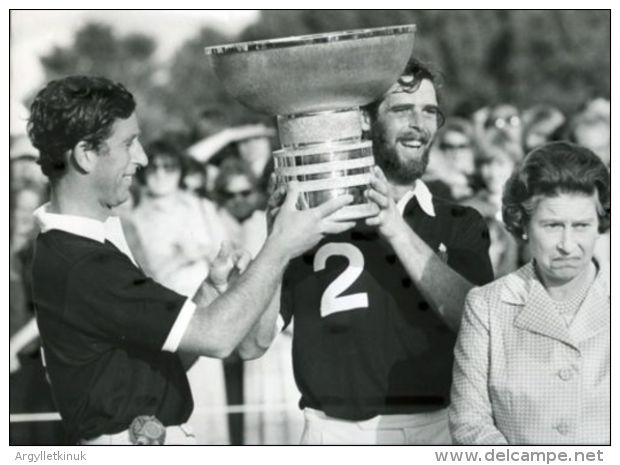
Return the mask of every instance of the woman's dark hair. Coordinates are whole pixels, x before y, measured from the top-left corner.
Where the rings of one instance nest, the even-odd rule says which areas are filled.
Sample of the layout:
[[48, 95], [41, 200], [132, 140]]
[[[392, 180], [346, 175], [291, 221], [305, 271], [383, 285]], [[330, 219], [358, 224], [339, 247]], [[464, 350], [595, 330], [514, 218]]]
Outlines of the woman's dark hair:
[[169, 138], [161, 138], [151, 142], [145, 147], [145, 151], [148, 161], [148, 165], [137, 172], [137, 178], [142, 184], [146, 184], [146, 175], [149, 171], [149, 166], [153, 167], [154, 160], [159, 158], [168, 159], [177, 165], [180, 171], [179, 185], [181, 186], [182, 180], [187, 170], [188, 157], [176, 141]]
[[514, 171], [504, 187], [502, 206], [503, 220], [507, 228], [515, 237], [520, 238], [540, 197], [554, 197], [562, 193], [582, 193], [586, 195], [597, 194], [597, 211], [599, 219], [599, 233], [609, 231], [611, 210], [610, 187], [610, 173], [600, 158], [587, 148], [568, 142], [550, 142], [531, 151], [521, 165]]
[[31, 107], [31, 113], [28, 124], [28, 133], [33, 145], [40, 151], [40, 163], [43, 173], [52, 180], [64, 174], [67, 162], [66, 153], [74, 148], [79, 141], [85, 142], [94, 150], [103, 149], [102, 144], [111, 133], [112, 127], [116, 119], [128, 119], [134, 111], [136, 105], [132, 94], [121, 85], [102, 77], [82, 76], [69, 76], [48, 83], [36, 96]]

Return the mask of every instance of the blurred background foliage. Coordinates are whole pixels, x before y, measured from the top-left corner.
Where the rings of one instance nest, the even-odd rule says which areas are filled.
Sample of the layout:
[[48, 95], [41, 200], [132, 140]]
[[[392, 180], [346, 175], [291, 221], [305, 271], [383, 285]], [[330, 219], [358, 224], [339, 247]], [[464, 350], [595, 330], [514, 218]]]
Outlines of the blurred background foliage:
[[195, 123], [203, 111], [217, 109], [225, 115], [231, 125], [258, 118], [226, 95], [211, 69], [204, 52], [205, 46], [323, 32], [413, 23], [417, 25], [415, 55], [442, 73], [443, 79], [443, 104], [448, 114], [468, 115], [480, 106], [506, 101], [523, 108], [536, 103], [551, 103], [569, 114], [590, 97], [610, 95], [610, 62], [611, 24], [609, 10], [334, 10], [270, 10], [261, 12], [259, 20], [234, 37], [207, 26], [186, 42], [164, 63], [156, 59], [157, 38], [139, 34], [120, 36], [111, 25], [90, 23], [80, 29], [69, 46], [55, 48], [42, 58], [46, 79], [77, 73], [104, 75], [125, 84], [136, 96], [146, 141], [164, 131], [184, 132], [192, 140]]

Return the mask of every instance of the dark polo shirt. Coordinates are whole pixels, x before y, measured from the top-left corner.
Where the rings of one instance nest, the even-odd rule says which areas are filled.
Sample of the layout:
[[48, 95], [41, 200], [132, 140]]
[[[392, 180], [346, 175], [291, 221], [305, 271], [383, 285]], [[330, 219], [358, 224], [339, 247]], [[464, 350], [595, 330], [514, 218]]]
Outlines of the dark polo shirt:
[[110, 242], [102, 242], [63, 231], [53, 229], [37, 236], [33, 267], [33, 290], [38, 324], [42, 339], [47, 370], [55, 400], [67, 430], [73, 440], [88, 439], [104, 434], [114, 434], [126, 429], [137, 415], [154, 415], [165, 425], [183, 424], [194, 408], [186, 375], [177, 355], [162, 349], [187, 299], [149, 279], [129, 258]]
[[[365, 420], [381, 414], [404, 414], [437, 410], [448, 405], [456, 333], [452, 331], [415, 286], [391, 246], [379, 236], [375, 230], [362, 225], [343, 234], [327, 237], [316, 248], [291, 262], [284, 275], [281, 312], [286, 323], [294, 317], [293, 358], [295, 378], [302, 396], [300, 406], [321, 410], [330, 416], [350, 420]], [[414, 231], [453, 269], [478, 286], [493, 280], [492, 268], [488, 255], [489, 235], [484, 221], [475, 210], [450, 204], [434, 197], [422, 186], [422, 195], [416, 195], [404, 207], [403, 217]]]

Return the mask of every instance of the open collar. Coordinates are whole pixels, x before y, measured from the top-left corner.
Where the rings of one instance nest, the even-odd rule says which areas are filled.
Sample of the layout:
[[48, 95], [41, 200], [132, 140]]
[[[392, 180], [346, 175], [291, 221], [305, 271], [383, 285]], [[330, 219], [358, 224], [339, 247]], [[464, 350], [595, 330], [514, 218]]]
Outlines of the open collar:
[[424, 182], [418, 179], [415, 183], [414, 187], [403, 196], [397, 203], [397, 206], [402, 216], [406, 206], [413, 197], [415, 197], [422, 210], [429, 216], [434, 217], [436, 216], [434, 207], [432, 194]]
[[91, 218], [81, 216], [53, 213], [49, 212], [50, 203], [47, 203], [37, 209], [33, 214], [42, 232], [44, 233], [50, 230], [59, 230], [94, 240], [103, 243], [106, 238], [106, 227], [104, 222]]

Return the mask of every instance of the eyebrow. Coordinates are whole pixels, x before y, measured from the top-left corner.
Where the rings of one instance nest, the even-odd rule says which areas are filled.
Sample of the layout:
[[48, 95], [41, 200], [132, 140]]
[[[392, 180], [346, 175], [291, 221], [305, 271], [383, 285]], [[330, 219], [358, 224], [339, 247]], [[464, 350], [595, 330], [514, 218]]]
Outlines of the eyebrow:
[[438, 104], [432, 103], [421, 103], [403, 102], [396, 101], [388, 103], [388, 107], [390, 108], [395, 107], [411, 107], [432, 108], [438, 109], [440, 108]]
[[596, 217], [591, 217], [575, 219], [566, 220], [566, 219], [558, 217], [544, 217], [539, 220], [542, 222], [559, 222], [563, 223], [569, 221], [567, 222], [574, 223], [579, 223], [590, 222], [595, 221]]

